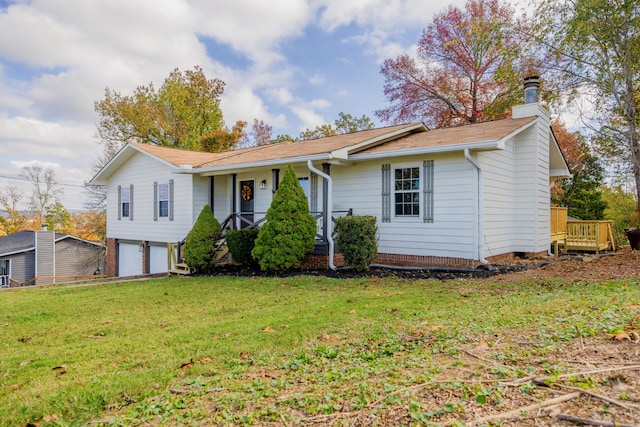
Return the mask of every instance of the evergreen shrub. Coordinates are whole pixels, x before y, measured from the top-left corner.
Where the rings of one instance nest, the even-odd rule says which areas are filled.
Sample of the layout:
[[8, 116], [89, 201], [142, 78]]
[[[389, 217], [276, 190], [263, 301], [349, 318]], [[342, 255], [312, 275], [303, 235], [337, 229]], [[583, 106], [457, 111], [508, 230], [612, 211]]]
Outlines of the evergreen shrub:
[[256, 240], [252, 255], [259, 263], [262, 270], [268, 270], [281, 271], [299, 268], [304, 257], [313, 250], [315, 243], [316, 227], [316, 220], [309, 212], [308, 202], [305, 194], [296, 176], [292, 165], [288, 164], [281, 182], [266, 213], [266, 223], [261, 227]]
[[373, 216], [344, 216], [336, 220], [337, 245], [344, 258], [345, 264], [350, 266], [359, 271], [367, 270], [377, 254], [377, 233], [376, 218]]
[[190, 267], [195, 268], [197, 272], [206, 274], [211, 272], [215, 266], [213, 259], [215, 251], [215, 242], [220, 239], [221, 233], [221, 225], [213, 215], [209, 205], [205, 205], [201, 211], [194, 225], [188, 234], [185, 241], [184, 256], [186, 262]]
[[226, 234], [226, 240], [228, 248], [234, 261], [247, 266], [256, 266], [257, 264], [251, 254], [255, 244], [259, 231], [256, 227], [250, 229], [228, 230]]

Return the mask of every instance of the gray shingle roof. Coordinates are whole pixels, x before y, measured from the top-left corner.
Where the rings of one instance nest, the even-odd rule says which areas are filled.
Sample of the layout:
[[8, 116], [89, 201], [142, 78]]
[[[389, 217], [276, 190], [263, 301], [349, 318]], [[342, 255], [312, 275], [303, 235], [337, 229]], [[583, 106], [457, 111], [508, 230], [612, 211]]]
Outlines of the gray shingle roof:
[[31, 249], [35, 247], [35, 232], [31, 231], [22, 231], [6, 236], [0, 238], [0, 257], [4, 254], [16, 252]]

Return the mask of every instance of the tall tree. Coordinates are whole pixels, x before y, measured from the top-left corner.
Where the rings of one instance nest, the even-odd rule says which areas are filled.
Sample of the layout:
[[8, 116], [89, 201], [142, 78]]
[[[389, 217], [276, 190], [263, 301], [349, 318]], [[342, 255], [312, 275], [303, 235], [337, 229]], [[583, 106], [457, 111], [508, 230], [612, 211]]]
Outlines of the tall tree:
[[46, 207], [45, 222], [47, 229], [66, 234], [75, 234], [75, 228], [72, 216], [63, 205], [60, 201], [56, 201]]
[[444, 127], [503, 117], [510, 113], [509, 108], [522, 97], [521, 82], [524, 75], [533, 64], [530, 59], [525, 62], [526, 37], [516, 28], [525, 24], [517, 21], [514, 12], [509, 5], [498, 0], [468, 0], [463, 10], [450, 5], [443, 13], [435, 15], [432, 22], [425, 28], [418, 43], [417, 58], [406, 54], [384, 61], [381, 72], [385, 79], [384, 92], [391, 105], [375, 112], [379, 119], [396, 124], [414, 121], [422, 121], [431, 128]]
[[351, 133], [374, 128], [374, 124], [368, 116], [364, 115], [360, 117], [355, 117], [348, 113], [340, 112], [337, 119], [334, 122], [334, 124], [325, 124], [318, 126], [313, 130], [307, 129], [300, 134], [299, 139], [302, 140], [308, 140], [341, 134]]
[[607, 205], [602, 196], [602, 189], [604, 185], [604, 169], [600, 164], [597, 158], [592, 152], [583, 135], [578, 132], [571, 133], [566, 128], [564, 124], [556, 120], [551, 123], [555, 136], [572, 173], [572, 177], [555, 184], [551, 191], [553, 203], [567, 207], [570, 216], [585, 220], [604, 220], [604, 212]]
[[598, 131], [597, 141], [601, 143], [602, 153], [629, 166], [636, 182], [636, 203], [640, 212], [640, 17], [640, 4], [635, 0], [548, 0], [541, 2], [541, 16], [545, 18], [545, 30], [540, 33], [550, 53], [549, 58], [555, 60], [556, 70], [562, 78], [563, 85], [570, 99], [588, 95], [587, 100], [593, 103], [592, 108], [582, 110], [585, 123], [593, 123], [593, 130]]
[[20, 204], [25, 194], [15, 186], [9, 186], [0, 192], [0, 207], [6, 212], [6, 216], [0, 214], [0, 236], [9, 235], [27, 228], [28, 218], [20, 209]]
[[114, 152], [128, 142], [153, 143], [164, 146], [196, 150], [200, 148], [200, 138], [212, 132], [222, 129], [224, 124], [220, 104], [220, 97], [224, 89], [224, 82], [218, 79], [208, 79], [202, 69], [197, 66], [192, 70], [182, 72], [175, 68], [165, 80], [157, 92], [152, 83], [137, 88], [132, 95], [123, 95], [116, 91], [106, 88], [104, 99], [95, 103], [95, 109], [99, 116], [98, 126], [98, 135], [110, 152]]
[[200, 138], [200, 150], [207, 152], [220, 152], [229, 150], [239, 145], [245, 137], [245, 130], [247, 123], [243, 121], [237, 121], [231, 130], [224, 128], [212, 131]]
[[55, 171], [50, 168], [44, 169], [39, 166], [28, 166], [23, 168], [22, 175], [32, 184], [33, 188], [30, 204], [31, 210], [39, 216], [42, 225], [45, 223], [45, 218], [48, 206], [53, 204], [57, 201], [57, 197], [61, 191], [55, 179]]

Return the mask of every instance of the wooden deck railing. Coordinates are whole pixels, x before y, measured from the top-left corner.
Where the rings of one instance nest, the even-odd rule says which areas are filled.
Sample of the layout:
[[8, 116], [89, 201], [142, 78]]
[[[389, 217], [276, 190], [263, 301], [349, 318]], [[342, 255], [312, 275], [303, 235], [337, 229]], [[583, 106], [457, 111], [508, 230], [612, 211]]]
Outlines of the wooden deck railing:
[[599, 252], [605, 250], [615, 250], [615, 240], [613, 234], [612, 221], [568, 220], [567, 208], [561, 207], [551, 207], [550, 214], [550, 241], [554, 246], [556, 256], [559, 252], [560, 248], [564, 251], [592, 251]]
[[565, 250], [592, 251], [599, 252], [605, 250], [615, 250], [615, 240], [613, 234], [613, 221], [586, 221], [572, 220], [567, 222], [567, 235], [565, 243]]

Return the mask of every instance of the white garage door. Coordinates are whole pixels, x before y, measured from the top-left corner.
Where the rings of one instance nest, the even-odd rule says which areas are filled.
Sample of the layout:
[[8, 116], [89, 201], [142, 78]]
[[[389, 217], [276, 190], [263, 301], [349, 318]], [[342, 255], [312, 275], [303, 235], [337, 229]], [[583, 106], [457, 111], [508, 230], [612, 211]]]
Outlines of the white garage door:
[[167, 246], [157, 246], [151, 245], [149, 253], [150, 261], [149, 265], [150, 269], [149, 273], [163, 273], [168, 271], [167, 250]]
[[128, 276], [141, 275], [143, 271], [142, 266], [142, 253], [140, 250], [140, 245], [138, 244], [119, 243], [118, 266], [118, 276]]

